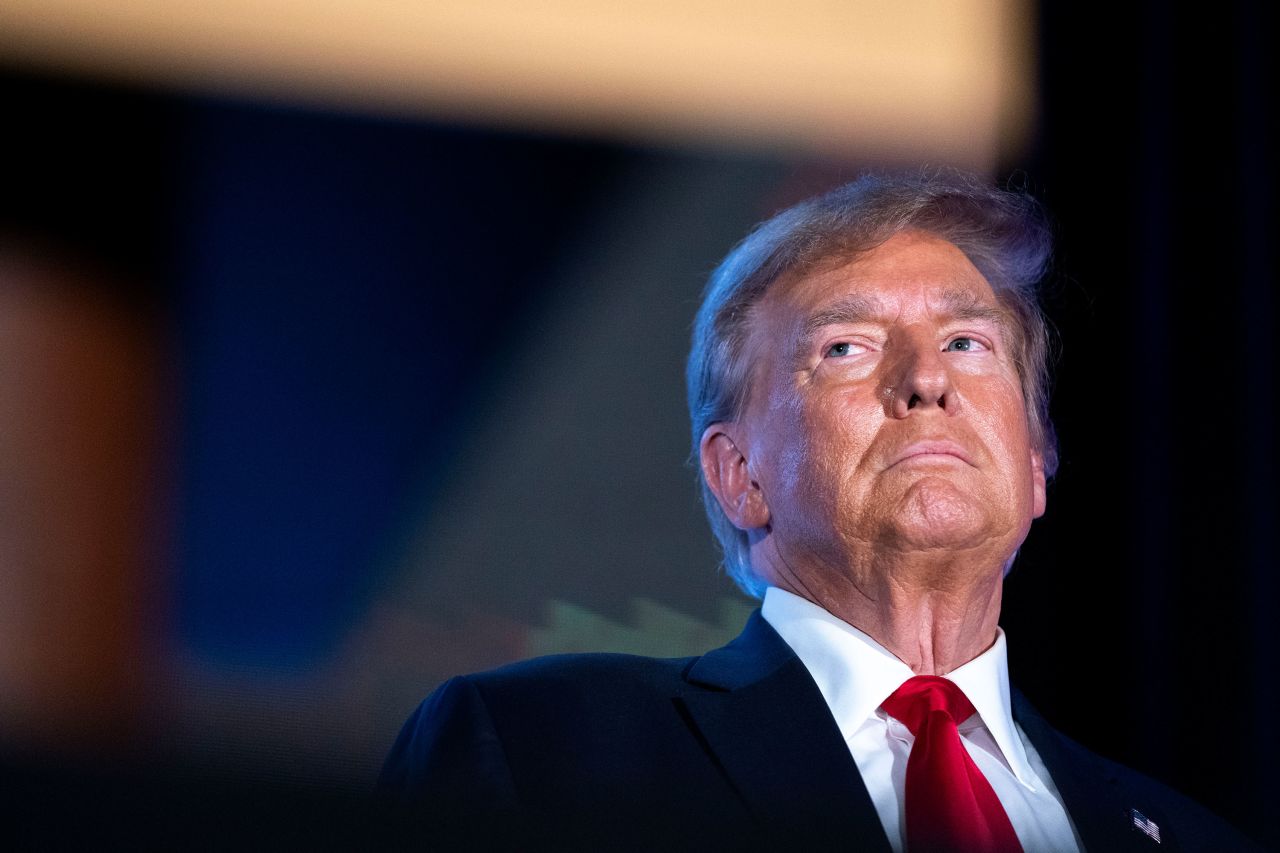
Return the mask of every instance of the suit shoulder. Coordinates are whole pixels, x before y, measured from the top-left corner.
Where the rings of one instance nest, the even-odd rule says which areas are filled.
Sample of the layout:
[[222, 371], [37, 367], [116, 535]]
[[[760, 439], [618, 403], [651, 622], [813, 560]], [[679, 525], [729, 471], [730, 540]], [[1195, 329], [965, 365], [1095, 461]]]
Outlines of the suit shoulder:
[[602, 719], [615, 719], [620, 712], [636, 711], [670, 699], [684, 682], [683, 675], [697, 658], [663, 659], [621, 654], [591, 653], [539, 657], [448, 679], [427, 696], [407, 723], [393, 752], [403, 752], [410, 743], [435, 749], [438, 744], [456, 744], [472, 741], [491, 745], [497, 742], [495, 732], [513, 733], [533, 729], [545, 736], [560, 726], [586, 727]]
[[625, 654], [600, 653], [554, 655], [535, 658], [464, 676], [486, 698], [498, 696], [523, 697], [553, 692], [561, 701], [578, 693], [670, 691], [683, 682], [684, 674], [698, 658], [656, 658]]
[[684, 683], [682, 675], [696, 658], [660, 659], [618, 654], [582, 654], [541, 657], [450, 679], [429, 695], [405, 726], [383, 773], [383, 788], [422, 789], [424, 780], [447, 780], [472, 775], [481, 767], [485, 784], [511, 795], [519, 785], [521, 772], [534, 768], [539, 779], [545, 779], [544, 767], [556, 765], [563, 774], [605, 758], [620, 766], [634, 766], [635, 756], [624, 762], [617, 757], [639, 747], [646, 736], [655, 741], [679, 737], [679, 718], [673, 711], [672, 701]]

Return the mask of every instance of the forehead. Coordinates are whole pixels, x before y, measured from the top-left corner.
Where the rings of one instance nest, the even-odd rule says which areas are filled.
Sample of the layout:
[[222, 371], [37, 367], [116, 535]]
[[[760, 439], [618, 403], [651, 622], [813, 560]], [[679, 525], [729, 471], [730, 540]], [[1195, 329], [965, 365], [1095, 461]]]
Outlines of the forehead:
[[958, 306], [997, 306], [998, 302], [989, 282], [958, 247], [941, 237], [922, 231], [905, 231], [848, 262], [831, 263], [790, 279], [778, 281], [758, 304], [760, 325], [773, 327], [772, 332], [778, 332], [777, 323], [790, 325], [827, 304], [857, 298], [867, 307], [885, 315], [885, 319], [917, 319], [912, 315], [933, 316], [953, 313]]

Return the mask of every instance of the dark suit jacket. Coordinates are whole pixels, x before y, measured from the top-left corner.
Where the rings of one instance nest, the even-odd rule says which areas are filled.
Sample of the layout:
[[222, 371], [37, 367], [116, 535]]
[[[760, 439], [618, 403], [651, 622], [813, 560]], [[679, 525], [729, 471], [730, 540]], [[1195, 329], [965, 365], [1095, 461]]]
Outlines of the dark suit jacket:
[[[604, 654], [548, 657], [449, 681], [433, 693], [406, 724], [387, 761], [379, 785], [409, 802], [421, 818], [421, 831], [439, 847], [516, 849], [647, 850], [890, 850], [875, 810], [836, 724], [811, 676], [791, 649], [757, 612], [734, 642], [700, 657], [670, 660]], [[1254, 849], [1232, 828], [1190, 800], [1149, 779], [1092, 754], [1052, 729], [1018, 692], [1013, 693], [1013, 714], [1049, 769], [1086, 849], [1148, 851]], [[1137, 829], [1135, 816], [1159, 826], [1160, 844]]]

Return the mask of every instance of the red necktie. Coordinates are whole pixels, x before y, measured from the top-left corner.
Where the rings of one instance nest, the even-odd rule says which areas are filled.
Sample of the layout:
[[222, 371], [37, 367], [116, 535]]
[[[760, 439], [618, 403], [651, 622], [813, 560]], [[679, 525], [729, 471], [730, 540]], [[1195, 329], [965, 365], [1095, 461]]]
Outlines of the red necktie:
[[905, 803], [908, 850], [912, 853], [1021, 853], [1022, 849], [1003, 806], [960, 740], [957, 725], [976, 711], [955, 683], [939, 676], [915, 676], [909, 679], [881, 704], [886, 712], [906, 725], [915, 737], [906, 769]]

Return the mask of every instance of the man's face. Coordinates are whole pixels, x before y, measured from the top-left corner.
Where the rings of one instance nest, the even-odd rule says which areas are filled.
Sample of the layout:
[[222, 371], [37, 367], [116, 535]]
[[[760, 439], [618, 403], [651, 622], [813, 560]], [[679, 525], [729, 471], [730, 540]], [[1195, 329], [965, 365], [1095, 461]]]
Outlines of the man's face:
[[989, 283], [956, 246], [931, 234], [910, 230], [847, 264], [776, 285], [756, 307], [749, 341], [754, 370], [747, 412], [741, 423], [747, 469], [768, 511], [768, 532], [785, 560], [817, 560], [838, 565], [860, 549], [901, 553], [943, 550], [1009, 558], [1045, 507], [1045, 481], [1040, 455], [1031, 447], [1019, 375], [1012, 357], [1012, 333]]

